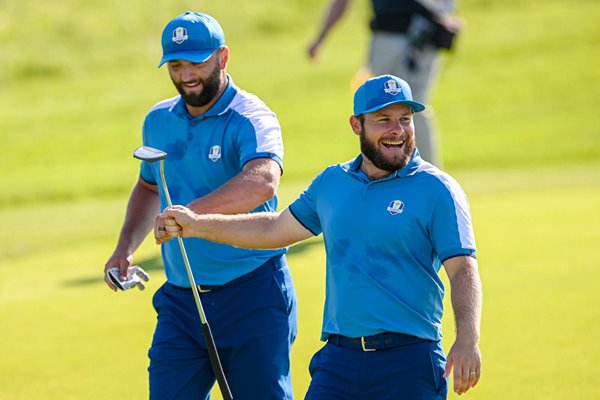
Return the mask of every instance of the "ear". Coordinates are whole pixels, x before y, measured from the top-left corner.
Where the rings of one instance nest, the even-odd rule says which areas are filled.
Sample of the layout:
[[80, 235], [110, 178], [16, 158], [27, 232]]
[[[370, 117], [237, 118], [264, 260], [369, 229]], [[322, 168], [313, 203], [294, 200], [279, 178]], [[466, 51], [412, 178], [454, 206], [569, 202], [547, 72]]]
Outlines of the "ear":
[[360, 121], [357, 117], [353, 115], [353, 116], [350, 117], [349, 122], [351, 126], [352, 129], [356, 135], [360, 135], [362, 129]]
[[226, 69], [229, 58], [229, 48], [225, 46], [220, 50], [219, 64], [221, 69], [224, 70]]

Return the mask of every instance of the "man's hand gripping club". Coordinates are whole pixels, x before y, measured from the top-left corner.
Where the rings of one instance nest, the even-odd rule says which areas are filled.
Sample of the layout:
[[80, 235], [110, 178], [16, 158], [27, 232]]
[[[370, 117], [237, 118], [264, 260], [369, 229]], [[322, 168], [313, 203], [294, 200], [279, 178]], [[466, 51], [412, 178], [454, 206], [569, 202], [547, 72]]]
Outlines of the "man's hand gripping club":
[[169, 207], [156, 219], [154, 232], [156, 243], [161, 244], [172, 239], [180, 236], [185, 237], [189, 237], [193, 236], [193, 225], [196, 221], [197, 214], [188, 208], [180, 205], [176, 205]]

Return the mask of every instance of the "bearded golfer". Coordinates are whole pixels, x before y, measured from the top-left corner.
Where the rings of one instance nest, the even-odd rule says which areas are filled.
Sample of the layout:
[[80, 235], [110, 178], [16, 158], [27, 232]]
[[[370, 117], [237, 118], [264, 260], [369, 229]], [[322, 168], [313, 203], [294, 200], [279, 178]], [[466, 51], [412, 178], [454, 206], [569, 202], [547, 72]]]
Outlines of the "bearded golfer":
[[[277, 210], [276, 192], [283, 166], [283, 148], [280, 125], [274, 113], [257, 97], [237, 87], [226, 70], [230, 53], [220, 24], [212, 17], [202, 13], [186, 12], [169, 21], [162, 33], [163, 56], [159, 66], [164, 64], [179, 95], [158, 103], [149, 112], [143, 125], [143, 144], [169, 153], [163, 167], [173, 203], [186, 204], [196, 212], [231, 214]], [[290, 363], [290, 350], [296, 335], [296, 297], [285, 255], [285, 249], [257, 251], [232, 247], [192, 238], [184, 243], [195, 280], [200, 286], [202, 302], [233, 397], [237, 400], [279, 400], [292, 398]], [[153, 305], [157, 313], [157, 323], [149, 353], [149, 374], [150, 398], [154, 400], [179, 399], [208, 399], [215, 380], [192, 290], [180, 249], [175, 241], [163, 244], [161, 251], [167, 280], [154, 295]], [[153, 226], [154, 220], [168, 203], [160, 182], [159, 164], [142, 161], [138, 180], [130, 196], [126, 217], [115, 251], [106, 264], [105, 270], [117, 266], [123, 277], [131, 265], [133, 254]], [[114, 284], [107, 280], [107, 284], [114, 290]]]
[[[447, 395], [447, 380], [453, 369], [454, 391], [461, 395], [477, 384], [481, 373], [481, 358], [478, 346], [482, 297], [473, 230], [467, 198], [458, 183], [448, 175], [421, 158], [415, 146], [413, 115], [426, 109], [422, 104], [413, 100], [409, 84], [395, 76], [385, 75], [367, 80], [356, 92], [354, 98], [354, 115], [350, 117], [351, 128], [360, 139], [361, 153], [356, 159], [326, 168], [284, 212], [240, 215], [199, 215], [181, 205], [167, 209], [157, 221], [166, 231], [155, 230], [158, 242], [179, 235], [202, 238], [243, 248], [267, 249], [284, 247], [323, 232], [327, 256], [326, 296], [321, 339], [328, 343], [312, 357], [309, 368], [312, 378], [306, 400], [351, 399], [445, 399]], [[441, 345], [444, 286], [438, 274], [442, 264], [449, 278], [452, 304], [456, 325], [456, 339], [446, 358]]]

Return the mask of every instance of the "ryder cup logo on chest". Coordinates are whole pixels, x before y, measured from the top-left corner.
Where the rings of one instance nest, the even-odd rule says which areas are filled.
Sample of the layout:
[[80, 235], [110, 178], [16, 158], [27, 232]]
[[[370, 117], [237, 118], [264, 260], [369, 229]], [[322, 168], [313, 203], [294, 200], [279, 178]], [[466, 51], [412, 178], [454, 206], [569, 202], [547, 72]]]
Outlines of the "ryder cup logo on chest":
[[187, 31], [185, 28], [181, 27], [177, 27], [173, 32], [172, 41], [178, 44], [180, 44], [189, 38], [188, 37]]
[[220, 159], [222, 155], [221, 151], [221, 147], [217, 145], [215, 145], [211, 147], [208, 157], [211, 161], [216, 162]]
[[401, 92], [402, 90], [397, 81], [391, 79], [384, 83], [384, 91], [389, 94], [394, 95], [394, 96]]
[[402, 201], [398, 200], [394, 200], [389, 203], [389, 204], [387, 208], [387, 211], [389, 211], [391, 215], [396, 215], [402, 213], [404, 210], [404, 204]]

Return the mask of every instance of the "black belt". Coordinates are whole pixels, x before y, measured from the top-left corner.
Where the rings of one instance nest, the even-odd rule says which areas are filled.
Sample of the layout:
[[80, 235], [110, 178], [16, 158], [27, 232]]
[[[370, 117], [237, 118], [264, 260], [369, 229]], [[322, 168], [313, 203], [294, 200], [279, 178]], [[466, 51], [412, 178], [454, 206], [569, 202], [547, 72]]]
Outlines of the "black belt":
[[399, 333], [384, 333], [375, 335], [356, 338], [350, 338], [345, 336], [334, 334], [330, 335], [327, 342], [341, 347], [359, 349], [366, 352], [371, 351], [380, 351], [420, 342], [427, 341], [426, 339], [422, 339], [411, 335]]
[[222, 285], [210, 285], [198, 284], [197, 286], [200, 293], [210, 292], [222, 289], [253, 278], [263, 273], [271, 271], [275, 271], [280, 269], [287, 265], [286, 259], [283, 253], [279, 255], [275, 256], [268, 260], [259, 267], [252, 271], [246, 274], [232, 280]]

